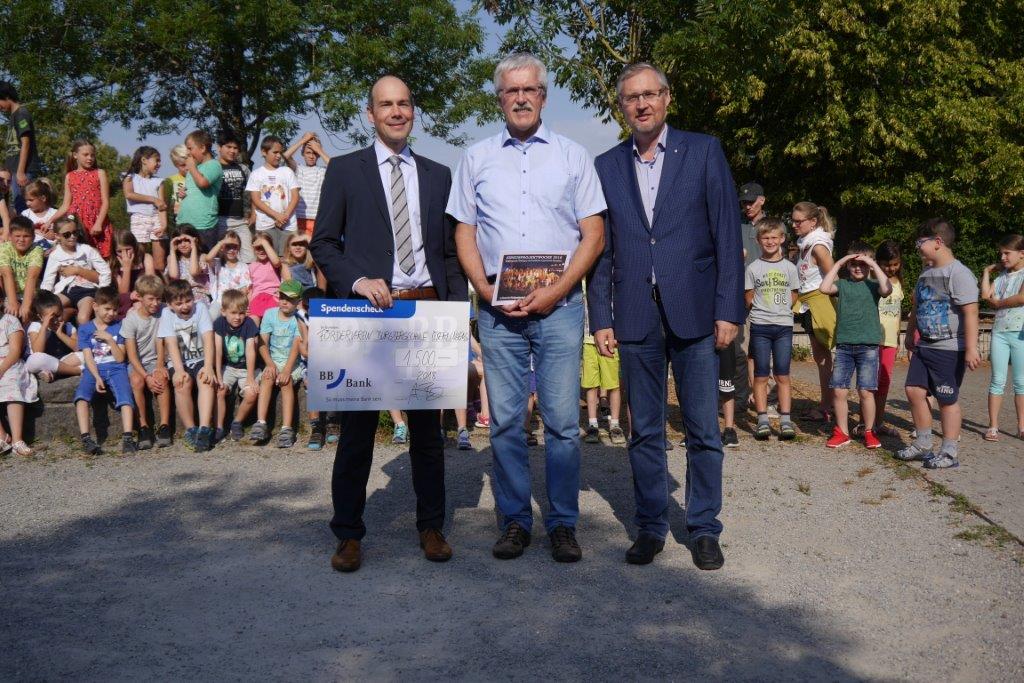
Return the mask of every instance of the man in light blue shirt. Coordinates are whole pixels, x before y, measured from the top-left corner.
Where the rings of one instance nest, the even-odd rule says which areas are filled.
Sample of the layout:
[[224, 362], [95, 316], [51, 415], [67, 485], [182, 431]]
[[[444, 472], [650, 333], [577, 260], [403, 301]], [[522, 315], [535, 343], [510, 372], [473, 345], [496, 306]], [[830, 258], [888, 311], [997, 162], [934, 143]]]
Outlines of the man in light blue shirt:
[[[472, 145], [457, 168], [446, 212], [457, 221], [456, 242], [460, 263], [480, 297], [478, 328], [486, 364], [496, 502], [503, 516], [502, 533], [492, 552], [500, 559], [517, 558], [529, 544], [532, 519], [529, 457], [523, 423], [529, 390], [530, 354], [534, 356], [538, 398], [545, 430], [547, 492], [550, 508], [544, 520], [556, 561], [573, 562], [582, 556], [574, 534], [578, 513], [580, 450], [579, 446], [578, 405], [583, 326], [581, 280], [603, 250], [605, 199], [591, 159], [581, 146], [549, 130], [539, 118], [546, 100], [547, 72], [543, 64], [530, 54], [514, 54], [501, 61], [495, 70], [494, 87], [507, 124], [501, 133]], [[561, 251], [572, 254], [565, 271], [555, 284], [537, 288], [513, 305], [494, 307], [490, 305], [501, 252], [533, 253]]]

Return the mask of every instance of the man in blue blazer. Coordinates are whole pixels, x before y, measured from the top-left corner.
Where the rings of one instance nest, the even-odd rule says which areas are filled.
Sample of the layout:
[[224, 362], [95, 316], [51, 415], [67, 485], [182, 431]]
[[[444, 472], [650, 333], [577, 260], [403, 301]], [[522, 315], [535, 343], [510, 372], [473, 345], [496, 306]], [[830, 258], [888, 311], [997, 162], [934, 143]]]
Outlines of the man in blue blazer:
[[670, 98], [666, 76], [650, 63], [627, 66], [616, 83], [619, 103], [633, 136], [595, 159], [608, 207], [605, 248], [588, 286], [590, 324], [600, 353], [610, 356], [619, 348], [631, 417], [630, 461], [633, 470], [638, 538], [625, 557], [629, 563], [647, 564], [662, 550], [668, 531], [668, 479], [665, 432], [667, 365], [671, 364], [687, 436], [686, 521], [694, 563], [701, 569], [718, 569], [725, 563], [720, 549], [723, 451], [718, 425], [718, 363], [716, 350], [730, 345], [745, 317], [742, 249], [737, 194], [720, 143], [715, 137], [675, 130], [664, 123]]
[[[331, 159], [323, 183], [311, 251], [335, 295], [344, 298], [365, 298], [381, 309], [391, 307], [394, 299], [467, 300], [467, 283], [455, 251], [453, 223], [444, 214], [451, 183], [449, 168], [413, 153], [407, 144], [414, 120], [414, 102], [407, 85], [397, 78], [385, 75], [372, 87], [366, 115], [376, 130], [375, 142], [368, 148]], [[335, 570], [346, 572], [357, 570], [361, 564], [361, 542], [366, 530], [362, 518], [378, 420], [377, 410], [344, 412], [332, 477], [333, 518], [330, 527], [340, 541], [331, 561]], [[453, 552], [441, 533], [445, 512], [444, 457], [439, 410], [408, 411], [412, 478], [417, 500], [417, 527], [420, 545], [428, 561], [448, 560]]]

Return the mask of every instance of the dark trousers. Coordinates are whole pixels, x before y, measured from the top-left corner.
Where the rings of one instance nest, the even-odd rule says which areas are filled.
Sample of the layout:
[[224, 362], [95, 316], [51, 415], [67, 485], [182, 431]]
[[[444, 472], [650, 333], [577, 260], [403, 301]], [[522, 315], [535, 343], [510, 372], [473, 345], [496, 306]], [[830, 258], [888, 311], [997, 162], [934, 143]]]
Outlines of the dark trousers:
[[665, 430], [668, 366], [672, 369], [687, 437], [686, 450], [687, 463], [685, 489], [686, 525], [691, 538], [707, 535], [718, 537], [723, 528], [718, 518], [722, 505], [722, 476], [724, 456], [718, 424], [717, 405], [719, 366], [713, 335], [692, 339], [681, 339], [672, 333], [661, 306], [652, 301], [648, 305], [658, 309], [644, 338], [635, 342], [620, 342], [619, 349], [631, 420], [629, 456], [632, 469], [636, 511], [635, 521], [640, 531], [664, 539], [669, 531], [668, 507], [669, 493]]
[[[366, 532], [363, 516], [366, 500], [366, 489], [371, 468], [375, 436], [378, 424], [378, 411], [341, 412], [341, 431], [332, 473], [332, 495], [334, 515], [329, 525], [338, 539], [362, 539]], [[410, 455], [414, 490], [417, 498], [417, 531], [432, 528], [440, 530], [444, 524], [445, 504], [444, 469], [444, 445], [440, 430], [440, 412], [436, 410], [421, 410], [407, 412], [410, 441]]]

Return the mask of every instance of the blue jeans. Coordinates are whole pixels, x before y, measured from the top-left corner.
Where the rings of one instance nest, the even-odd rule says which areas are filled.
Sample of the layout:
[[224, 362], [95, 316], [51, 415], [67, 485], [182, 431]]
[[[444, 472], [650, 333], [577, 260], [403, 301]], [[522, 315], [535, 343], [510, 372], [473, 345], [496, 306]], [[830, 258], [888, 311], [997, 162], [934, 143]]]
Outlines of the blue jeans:
[[713, 335], [692, 339], [681, 339], [673, 334], [659, 307], [660, 316], [642, 341], [619, 344], [626, 396], [631, 413], [630, 461], [633, 473], [636, 508], [635, 522], [641, 532], [664, 540], [669, 531], [668, 511], [669, 497], [665, 426], [666, 417], [667, 365], [671, 364], [687, 438], [687, 457], [685, 507], [687, 529], [691, 539], [706, 535], [718, 537], [724, 527], [718, 518], [722, 504], [722, 476], [724, 456], [717, 414], [719, 365]]
[[788, 376], [790, 372], [793, 330], [792, 326], [759, 324], [752, 324], [750, 330], [750, 339], [749, 343], [750, 355], [754, 360], [754, 377], [770, 377], [774, 370], [775, 375]]
[[487, 390], [490, 407], [490, 438], [494, 461], [494, 494], [506, 528], [513, 521], [529, 532], [532, 526], [531, 479], [524, 423], [530, 382], [530, 353], [534, 356], [538, 401], [544, 426], [546, 457], [546, 482], [549, 510], [545, 517], [545, 528], [549, 532], [559, 525], [575, 528], [579, 512], [578, 500], [580, 481], [579, 412], [580, 363], [583, 335], [582, 290], [577, 287], [569, 297], [567, 305], [556, 307], [549, 315], [512, 318], [483, 302], [479, 306], [478, 328], [487, 374]]
[[830, 382], [830, 389], [848, 389], [854, 372], [856, 372], [858, 390], [876, 391], [878, 387], [879, 355], [879, 345], [847, 344], [836, 344], [833, 373]]

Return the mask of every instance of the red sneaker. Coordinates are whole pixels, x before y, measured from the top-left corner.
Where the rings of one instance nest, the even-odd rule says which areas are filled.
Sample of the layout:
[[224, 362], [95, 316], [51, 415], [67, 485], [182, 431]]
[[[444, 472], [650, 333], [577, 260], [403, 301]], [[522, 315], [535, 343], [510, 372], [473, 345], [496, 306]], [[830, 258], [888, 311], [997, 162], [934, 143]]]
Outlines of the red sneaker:
[[869, 429], [864, 432], [864, 444], [866, 448], [871, 449], [876, 449], [881, 447], [881, 443], [872, 430]]
[[831, 438], [827, 441], [826, 446], [833, 449], [841, 447], [851, 443], [851, 438], [846, 434], [841, 431], [838, 427], [834, 427], [833, 434]]

